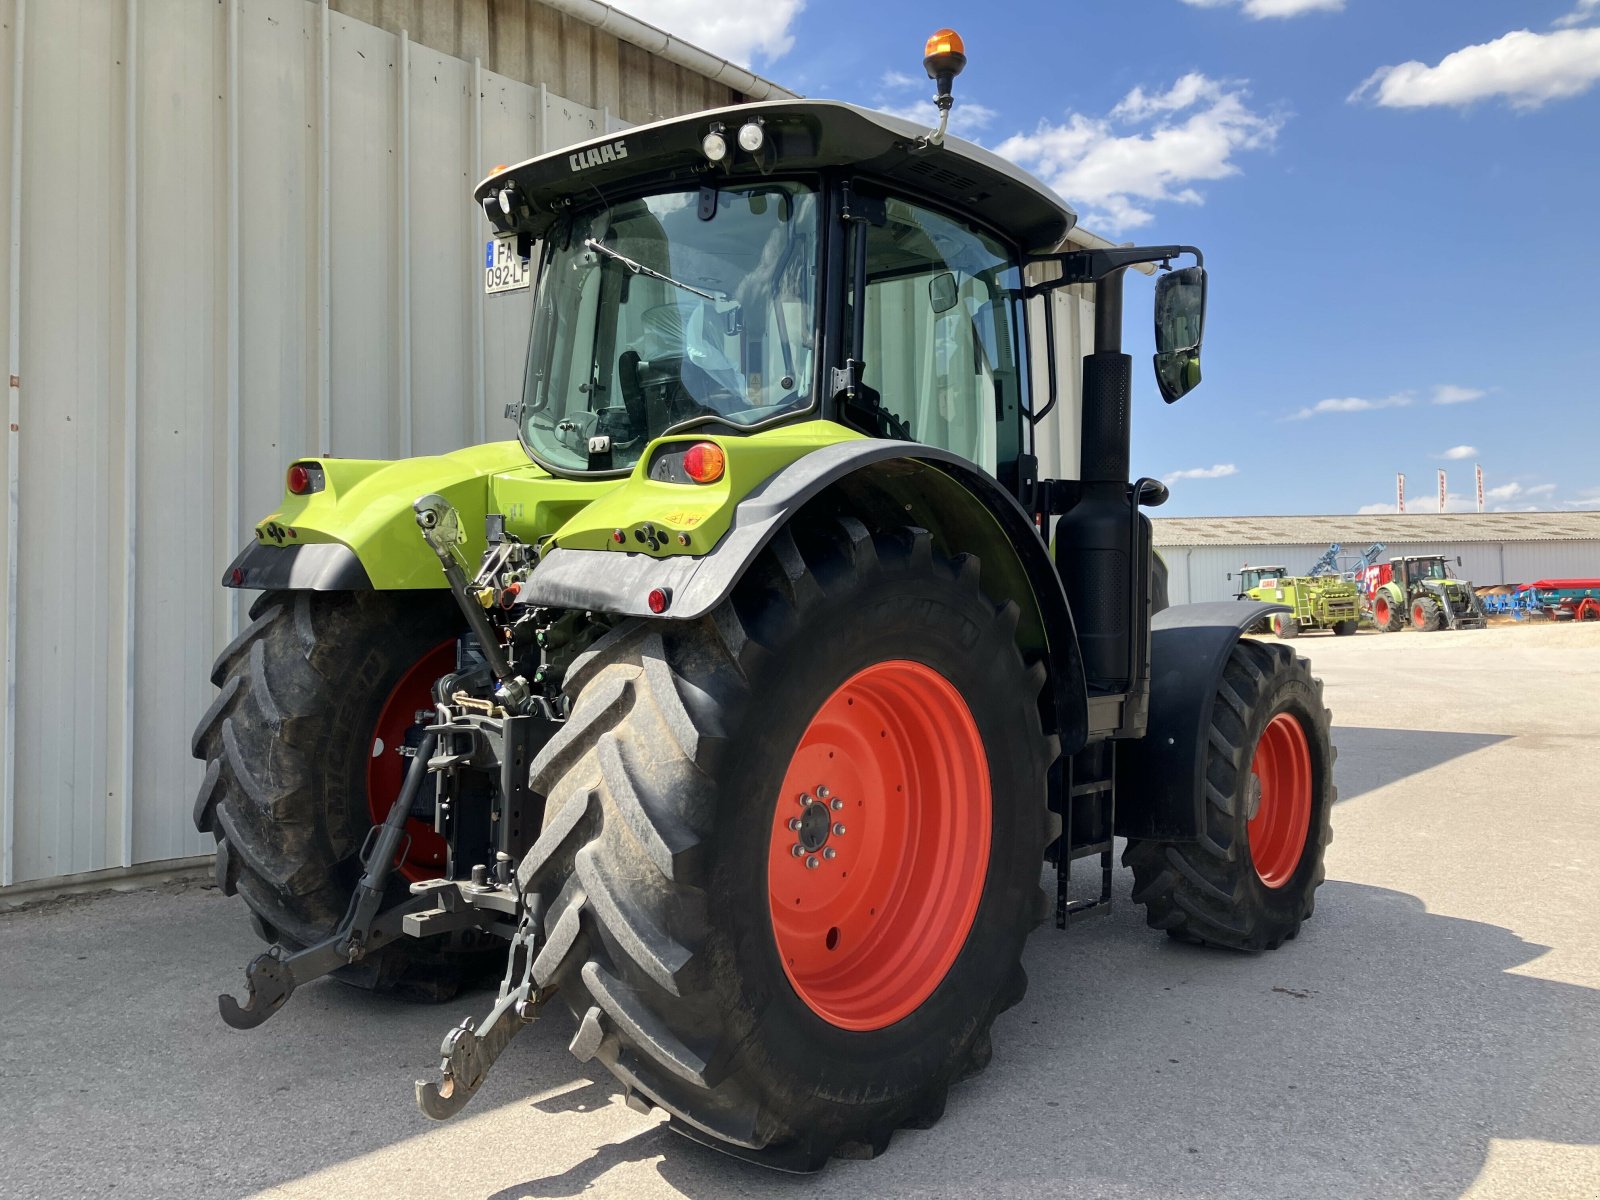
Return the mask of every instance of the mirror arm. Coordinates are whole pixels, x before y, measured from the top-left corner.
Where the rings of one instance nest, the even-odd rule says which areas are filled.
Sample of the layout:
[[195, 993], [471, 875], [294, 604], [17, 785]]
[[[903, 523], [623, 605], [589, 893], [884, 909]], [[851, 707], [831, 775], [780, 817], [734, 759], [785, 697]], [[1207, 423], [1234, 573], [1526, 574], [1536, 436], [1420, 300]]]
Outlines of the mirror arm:
[[1095, 282], [1118, 270], [1145, 263], [1170, 264], [1170, 260], [1185, 254], [1193, 254], [1198, 266], [1203, 266], [1203, 255], [1198, 248], [1184, 244], [1142, 247], [1117, 247], [1089, 250], [1081, 250], [1039, 256], [1032, 261], [1060, 263], [1061, 277], [1026, 288], [1024, 294], [1029, 298], [1067, 286]]

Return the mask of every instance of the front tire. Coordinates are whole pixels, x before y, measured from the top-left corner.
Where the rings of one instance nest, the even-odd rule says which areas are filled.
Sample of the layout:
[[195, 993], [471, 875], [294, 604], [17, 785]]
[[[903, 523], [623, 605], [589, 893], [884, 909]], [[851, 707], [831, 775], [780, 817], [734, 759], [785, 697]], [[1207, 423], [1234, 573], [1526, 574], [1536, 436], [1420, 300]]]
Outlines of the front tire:
[[1410, 613], [1413, 628], [1421, 632], [1437, 631], [1441, 626], [1441, 615], [1438, 603], [1428, 597], [1419, 597], [1412, 602]]
[[1333, 626], [1333, 631], [1336, 636], [1349, 636], [1357, 632], [1358, 622], [1354, 619], [1337, 621]]
[[[378, 809], [386, 814], [405, 772], [399, 730], [414, 722], [412, 693], [430, 663], [452, 658], [462, 621], [443, 592], [265, 592], [251, 605], [251, 622], [217, 658], [211, 680], [221, 690], [195, 730], [191, 750], [207, 767], [194, 807], [195, 825], [216, 838], [216, 881], [223, 894], [243, 896], [262, 939], [301, 949], [328, 936], [344, 916], [361, 873], [360, 850]], [[444, 951], [439, 941], [402, 938], [339, 974], [348, 981], [377, 988], [395, 987], [429, 999], [445, 999], [456, 987], [462, 956]], [[434, 873], [431, 825], [413, 820], [410, 845], [419, 857], [404, 866], [412, 879]], [[406, 896], [407, 875], [397, 872], [390, 880], [390, 903]], [[444, 867], [440, 842], [436, 868]]]
[[1215, 700], [1204, 768], [1204, 827], [1195, 841], [1129, 840], [1122, 860], [1134, 873], [1133, 900], [1146, 906], [1148, 924], [1177, 939], [1252, 951], [1272, 949], [1295, 935], [1314, 910], [1314, 894], [1324, 877], [1323, 855], [1331, 837], [1331, 812], [1335, 797], [1330, 715], [1322, 701], [1322, 683], [1310, 674], [1309, 664], [1286, 646], [1240, 640], [1230, 654]]
[[1292, 640], [1298, 637], [1301, 631], [1300, 624], [1294, 616], [1278, 613], [1271, 617], [1272, 630], [1280, 640]]
[[[539, 987], [556, 986], [578, 1021], [572, 1052], [605, 1065], [641, 1100], [668, 1109], [679, 1132], [742, 1157], [787, 1170], [815, 1170], [830, 1155], [869, 1156], [882, 1150], [897, 1127], [930, 1125], [942, 1113], [949, 1084], [988, 1062], [990, 1024], [1025, 991], [1020, 950], [1040, 910], [1039, 869], [1046, 837], [1045, 775], [1055, 747], [1040, 726], [1043, 665], [1027, 666], [1015, 642], [1017, 608], [985, 597], [975, 557], [941, 558], [921, 529], [876, 537], [849, 517], [825, 529], [783, 530], [726, 603], [698, 622], [636, 622], [614, 631], [571, 669], [572, 717], [533, 764], [534, 788], [548, 797], [545, 830], [519, 870], [523, 888], [545, 897], [547, 942], [532, 967]], [[950, 863], [919, 862], [917, 845], [940, 847]], [[932, 954], [911, 940], [933, 928]], [[904, 971], [873, 971], [898, 956]]]

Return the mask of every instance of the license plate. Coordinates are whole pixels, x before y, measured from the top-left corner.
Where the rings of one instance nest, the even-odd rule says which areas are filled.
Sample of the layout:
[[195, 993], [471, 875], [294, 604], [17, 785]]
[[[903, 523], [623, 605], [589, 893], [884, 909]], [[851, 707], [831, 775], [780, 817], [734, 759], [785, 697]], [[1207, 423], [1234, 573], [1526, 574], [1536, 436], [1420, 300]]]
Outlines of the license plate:
[[485, 292], [493, 294], [526, 289], [530, 286], [529, 263], [518, 254], [516, 234], [496, 235], [487, 241], [485, 253]]

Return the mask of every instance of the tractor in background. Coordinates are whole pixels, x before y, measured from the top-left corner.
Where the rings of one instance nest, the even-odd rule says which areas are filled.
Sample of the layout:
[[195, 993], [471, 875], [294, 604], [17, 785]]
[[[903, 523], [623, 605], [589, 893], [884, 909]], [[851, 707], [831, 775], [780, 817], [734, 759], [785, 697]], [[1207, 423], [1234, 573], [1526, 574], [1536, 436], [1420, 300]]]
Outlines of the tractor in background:
[[1429, 632], [1444, 628], [1452, 629], [1485, 628], [1487, 621], [1485, 609], [1472, 584], [1454, 577], [1445, 555], [1421, 555], [1392, 558], [1388, 563], [1372, 567], [1365, 574], [1367, 602], [1375, 628], [1382, 632], [1400, 631], [1408, 622], [1416, 631]]
[[1356, 632], [1361, 614], [1359, 593], [1356, 585], [1337, 574], [1315, 574], [1291, 577], [1282, 566], [1244, 566], [1238, 573], [1239, 590], [1235, 598], [1285, 605], [1289, 611], [1275, 613], [1264, 619], [1265, 625], [1257, 631], [1269, 629], [1282, 639], [1295, 639], [1304, 631], [1331, 630], [1336, 636], [1347, 636]]

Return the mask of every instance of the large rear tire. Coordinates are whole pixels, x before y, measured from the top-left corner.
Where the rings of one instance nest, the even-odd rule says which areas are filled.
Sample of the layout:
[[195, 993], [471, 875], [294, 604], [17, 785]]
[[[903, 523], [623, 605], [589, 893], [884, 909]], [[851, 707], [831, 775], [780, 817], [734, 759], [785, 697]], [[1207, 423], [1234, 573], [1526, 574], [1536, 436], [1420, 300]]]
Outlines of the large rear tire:
[[1378, 632], [1396, 632], [1402, 629], [1405, 623], [1405, 609], [1403, 605], [1398, 605], [1386, 594], [1381, 592], [1374, 598], [1373, 623]]
[[1276, 613], [1270, 618], [1273, 631], [1280, 640], [1293, 640], [1300, 635], [1301, 627], [1297, 618], [1291, 614]]
[[1146, 906], [1148, 923], [1177, 939], [1253, 951], [1272, 949], [1295, 935], [1314, 910], [1314, 892], [1324, 879], [1323, 853], [1331, 839], [1331, 812], [1335, 796], [1329, 714], [1322, 701], [1322, 683], [1311, 675], [1308, 662], [1284, 646], [1241, 639], [1231, 652], [1217, 694], [1206, 748], [1204, 829], [1195, 841], [1129, 840], [1122, 860], [1134, 873], [1133, 900]]
[[1042, 910], [1038, 876], [1046, 835], [1045, 777], [1056, 747], [1041, 727], [1042, 664], [1027, 665], [1015, 642], [1018, 609], [985, 597], [975, 557], [941, 558], [921, 529], [876, 537], [847, 517], [825, 527], [782, 531], [725, 604], [698, 622], [631, 622], [596, 645], [570, 669], [571, 718], [533, 764], [533, 787], [548, 798], [544, 832], [518, 872], [523, 888], [545, 899], [547, 941], [532, 967], [537, 984], [555, 988], [579, 1021], [572, 1052], [606, 1065], [636, 1100], [668, 1109], [674, 1129], [717, 1148], [783, 1170], [814, 1170], [831, 1155], [866, 1157], [883, 1150], [896, 1127], [926, 1127], [940, 1116], [949, 1084], [989, 1061], [991, 1022], [1026, 990], [1019, 955]]
[[[440, 659], [463, 625], [451, 601], [443, 592], [266, 592], [250, 607], [251, 622], [216, 660], [211, 680], [221, 690], [195, 730], [191, 751], [207, 765], [194, 808], [195, 826], [216, 836], [216, 882], [225, 894], [243, 896], [262, 939], [300, 948], [325, 938], [344, 916], [362, 869], [358, 856], [378, 810], [385, 814], [398, 790], [406, 761], [393, 729], [411, 725], [412, 694], [429, 661]], [[439, 1000], [454, 992], [464, 957], [436, 940], [401, 939], [340, 973], [348, 982], [396, 989]], [[412, 821], [411, 856], [391, 880], [391, 901], [404, 898], [409, 877], [426, 877], [434, 854], [424, 822]], [[392, 789], [388, 795], [369, 795], [369, 784]]]

